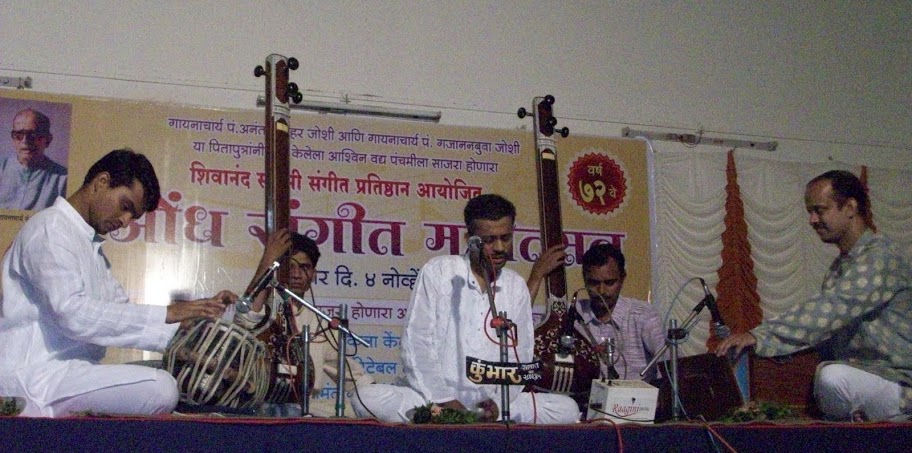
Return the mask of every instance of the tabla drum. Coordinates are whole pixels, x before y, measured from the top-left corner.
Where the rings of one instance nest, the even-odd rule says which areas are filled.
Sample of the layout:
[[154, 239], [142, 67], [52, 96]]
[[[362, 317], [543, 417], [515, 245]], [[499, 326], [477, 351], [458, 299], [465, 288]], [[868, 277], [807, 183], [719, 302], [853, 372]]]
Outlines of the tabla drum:
[[182, 402], [201, 405], [212, 405], [243, 409], [256, 407], [263, 403], [270, 385], [270, 364], [266, 346], [246, 329], [221, 319], [199, 319], [189, 329], [180, 329], [169, 343], [163, 358], [164, 369], [176, 378]]

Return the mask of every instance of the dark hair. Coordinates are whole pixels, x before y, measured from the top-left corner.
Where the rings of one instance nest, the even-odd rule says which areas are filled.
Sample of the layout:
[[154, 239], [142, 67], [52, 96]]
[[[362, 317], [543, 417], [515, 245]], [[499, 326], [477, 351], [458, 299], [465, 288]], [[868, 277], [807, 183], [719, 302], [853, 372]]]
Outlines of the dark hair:
[[608, 264], [609, 260], [613, 259], [617, 264], [621, 276], [626, 275], [625, 268], [625, 258], [621, 250], [610, 243], [602, 242], [604, 243], [593, 244], [585, 253], [581, 261], [584, 275], [588, 273], [591, 268], [602, 266]]
[[17, 113], [14, 119], [27, 112], [31, 113], [34, 117], [35, 124], [36, 128], [35, 132], [45, 136], [50, 134], [50, 119], [46, 115], [39, 111], [35, 110], [31, 108], [27, 108]]
[[855, 199], [858, 207], [858, 211], [867, 226], [874, 229], [873, 221], [867, 189], [860, 179], [851, 172], [842, 170], [831, 170], [820, 175], [811, 180], [807, 185], [809, 186], [815, 183], [823, 181], [829, 181], [834, 193], [834, 198], [839, 208], [842, 208], [849, 199]]
[[470, 235], [475, 232], [474, 221], [479, 219], [496, 221], [506, 217], [511, 217], [511, 222], [515, 222], [516, 212], [515, 206], [510, 201], [499, 195], [493, 194], [484, 194], [472, 198], [466, 205], [464, 209], [464, 220]]
[[315, 268], [321, 255], [315, 240], [296, 232], [291, 232], [291, 246], [289, 251], [289, 255], [294, 255], [295, 253], [302, 252], [306, 254], [310, 259]]
[[145, 212], [151, 212], [157, 208], [160, 197], [160, 186], [152, 164], [145, 156], [128, 148], [113, 150], [93, 164], [86, 175], [82, 187], [88, 186], [97, 175], [106, 171], [110, 176], [109, 188], [115, 188], [123, 186], [129, 187], [133, 185], [134, 180], [138, 180], [144, 189], [143, 208]]

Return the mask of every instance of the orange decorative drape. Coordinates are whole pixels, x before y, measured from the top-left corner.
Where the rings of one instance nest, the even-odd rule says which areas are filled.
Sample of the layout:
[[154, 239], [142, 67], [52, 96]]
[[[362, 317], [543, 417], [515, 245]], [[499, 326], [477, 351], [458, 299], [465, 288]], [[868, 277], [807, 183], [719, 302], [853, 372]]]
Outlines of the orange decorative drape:
[[[877, 232], [877, 228], [873, 220], [873, 209], [870, 203], [870, 198], [869, 196], [868, 216], [864, 219], [867, 226], [875, 233]], [[864, 188], [866, 194], [870, 194], [867, 179], [867, 166], [862, 165], [859, 178]]]
[[[760, 300], [757, 290], [757, 280], [754, 270], [743, 203], [737, 181], [737, 175], [733, 149], [728, 152], [726, 174], [727, 179], [726, 190], [725, 216], [724, 221], [726, 227], [722, 234], [722, 264], [718, 271], [719, 282], [716, 289], [720, 314], [732, 333], [746, 332], [760, 324], [763, 316], [760, 306]], [[710, 336], [707, 342], [708, 350], [713, 351], [719, 341], [710, 329]]]

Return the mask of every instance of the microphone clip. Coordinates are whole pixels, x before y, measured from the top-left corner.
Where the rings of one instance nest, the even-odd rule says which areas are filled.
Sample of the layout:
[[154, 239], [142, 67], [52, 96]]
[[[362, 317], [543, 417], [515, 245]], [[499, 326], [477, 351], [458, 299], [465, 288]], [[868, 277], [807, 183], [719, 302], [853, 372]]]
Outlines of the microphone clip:
[[278, 261], [274, 261], [272, 264], [257, 282], [253, 289], [241, 296], [235, 306], [236, 311], [243, 314], [248, 312], [252, 309], [253, 300], [259, 292], [266, 288], [272, 279], [275, 272], [279, 267], [280, 265]]
[[704, 280], [700, 277], [700, 281], [703, 287], [705, 295], [704, 299], [700, 303], [705, 305], [710, 312], [712, 321], [711, 323], [714, 335], [720, 339], [727, 338], [730, 334], [730, 329], [725, 324], [720, 312], [715, 298], [710, 291]]

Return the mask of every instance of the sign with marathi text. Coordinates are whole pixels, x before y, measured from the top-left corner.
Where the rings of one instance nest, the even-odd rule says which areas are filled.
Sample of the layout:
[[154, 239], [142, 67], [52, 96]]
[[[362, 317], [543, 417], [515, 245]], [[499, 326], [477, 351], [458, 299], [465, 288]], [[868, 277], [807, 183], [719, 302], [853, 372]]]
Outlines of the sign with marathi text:
[[[526, 276], [540, 252], [533, 132], [526, 130], [502, 130], [293, 112], [290, 122], [290, 227], [314, 239], [322, 250], [311, 302], [333, 316], [345, 305], [353, 331], [369, 340], [371, 346], [354, 348], [355, 359], [380, 382], [391, 382], [402, 373], [399, 350], [410, 294], [423, 264], [435, 255], [463, 253], [466, 244], [463, 207], [470, 198], [483, 193], [499, 193], [514, 202], [518, 211], [511, 268]], [[224, 289], [242, 293], [257, 266], [264, 244], [264, 113], [260, 110], [230, 110], [3, 90], [0, 94], [0, 123], [10, 131], [14, 115], [23, 108], [44, 109], [51, 122], [55, 157], [69, 169], [68, 194], [78, 189], [90, 165], [112, 149], [130, 147], [145, 154], [156, 167], [163, 195], [157, 209], [111, 235], [104, 247], [114, 273], [136, 303], [167, 304], [174, 295], [205, 297]], [[635, 140], [573, 135], [558, 140], [555, 149], [560, 171], [564, 238], [568, 248], [568, 277], [571, 290], [582, 287], [579, 260], [593, 243], [608, 241], [622, 247], [627, 259], [626, 294], [645, 299], [650, 283], [648, 206], [645, 145]], [[35, 211], [0, 209], [0, 248], [6, 250], [20, 227]], [[151, 357], [134, 351], [110, 351], [107, 360], [114, 363]], [[8, 131], [0, 141], [0, 155], [15, 152]], [[334, 394], [335, 387], [321, 390], [326, 398]]]
[[466, 356], [466, 377], [475, 384], [521, 385], [538, 384], [542, 377], [541, 372], [543, 368], [541, 360], [527, 363], [499, 362], [491, 362], [469, 356]]

